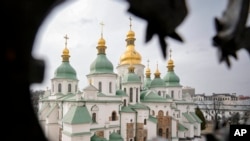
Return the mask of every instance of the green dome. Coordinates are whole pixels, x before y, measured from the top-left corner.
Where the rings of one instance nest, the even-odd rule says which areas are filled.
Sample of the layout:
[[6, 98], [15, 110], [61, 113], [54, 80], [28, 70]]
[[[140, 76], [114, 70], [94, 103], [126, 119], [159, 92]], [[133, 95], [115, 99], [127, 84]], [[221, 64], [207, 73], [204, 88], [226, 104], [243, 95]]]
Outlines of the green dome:
[[117, 90], [116, 93], [117, 96], [127, 96], [127, 94], [122, 90]]
[[163, 79], [159, 78], [154, 78], [151, 82], [149, 87], [152, 87], [150, 88], [155, 87], [165, 87], [166, 85]]
[[149, 92], [144, 94], [140, 96], [141, 101], [150, 101], [161, 102], [165, 102], [166, 100], [167, 99], [160, 96], [154, 92], [153, 91], [149, 91]]
[[141, 82], [139, 76], [137, 74], [133, 73], [129, 73], [125, 75], [123, 79], [123, 83], [132, 82], [137, 82], [135, 83]]
[[152, 78], [146, 78], [144, 82], [144, 87], [147, 88], [149, 87], [152, 80], [150, 79]]
[[115, 132], [114, 132], [112, 133], [111, 133], [109, 137], [109, 141], [123, 141], [123, 139], [120, 134], [119, 134]]
[[164, 76], [163, 80], [165, 81], [167, 87], [168, 86], [182, 86], [179, 84], [180, 80], [179, 77], [176, 75], [174, 71], [170, 71]]
[[54, 78], [58, 78], [69, 79], [74, 79], [76, 80], [77, 78], [75, 69], [71, 66], [69, 62], [65, 61], [67, 62], [62, 62], [62, 63], [56, 70], [54, 74]]
[[91, 138], [91, 141], [108, 141], [104, 138], [98, 137], [95, 133]]
[[113, 73], [113, 67], [112, 63], [108, 60], [105, 54], [98, 54], [97, 57], [91, 65], [90, 68], [90, 72], [91, 74], [98, 73]]

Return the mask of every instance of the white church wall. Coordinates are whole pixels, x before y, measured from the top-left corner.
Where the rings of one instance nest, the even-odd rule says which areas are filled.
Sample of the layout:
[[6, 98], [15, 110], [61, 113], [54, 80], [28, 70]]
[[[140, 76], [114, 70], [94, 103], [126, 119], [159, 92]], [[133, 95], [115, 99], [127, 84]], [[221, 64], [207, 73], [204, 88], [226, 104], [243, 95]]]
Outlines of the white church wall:
[[146, 125], [148, 133], [147, 139], [150, 140], [156, 137], [157, 135], [156, 130], [157, 132], [157, 124], [149, 120], [148, 119], [147, 126]]

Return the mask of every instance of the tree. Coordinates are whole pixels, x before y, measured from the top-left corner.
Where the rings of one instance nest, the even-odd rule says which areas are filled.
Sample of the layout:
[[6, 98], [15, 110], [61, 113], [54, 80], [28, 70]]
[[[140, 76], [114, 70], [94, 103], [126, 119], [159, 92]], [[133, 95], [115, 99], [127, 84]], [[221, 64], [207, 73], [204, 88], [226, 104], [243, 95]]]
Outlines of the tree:
[[[158, 35], [158, 37], [163, 57], [166, 58], [167, 54], [166, 55], [167, 45], [165, 38], [169, 37], [183, 43], [182, 37], [176, 32], [176, 28], [182, 23], [188, 14], [189, 10], [186, 5], [186, 0], [130, 0], [126, 0], [129, 4], [128, 11], [134, 15], [147, 21], [146, 35], [145, 42], [150, 41], [154, 35]], [[235, 53], [241, 49], [245, 49], [250, 55], [250, 42], [249, 38], [250, 32], [250, 27], [246, 27], [246, 24], [249, 12], [249, 0], [228, 0], [227, 7], [223, 12], [221, 18], [215, 17], [213, 22], [215, 27], [216, 33], [212, 38], [212, 45], [217, 48], [220, 54], [219, 58], [220, 62], [225, 62], [229, 68], [231, 65], [229, 57], [233, 57], [237, 60], [237, 54]]]
[[202, 112], [198, 106], [195, 108], [195, 112], [198, 117], [202, 120], [201, 126], [201, 130], [204, 130], [206, 127], [206, 121], [204, 116]]

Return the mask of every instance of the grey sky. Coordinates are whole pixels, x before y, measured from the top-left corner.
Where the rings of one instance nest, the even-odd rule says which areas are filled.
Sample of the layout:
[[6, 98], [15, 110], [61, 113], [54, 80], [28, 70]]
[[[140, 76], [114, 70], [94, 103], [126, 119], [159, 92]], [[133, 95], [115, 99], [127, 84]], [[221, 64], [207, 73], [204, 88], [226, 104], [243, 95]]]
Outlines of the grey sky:
[[[129, 28], [129, 17], [132, 16], [132, 29], [135, 33], [136, 39], [135, 43], [136, 49], [142, 56], [142, 63], [147, 67], [147, 59], [151, 60], [149, 64], [152, 73], [155, 72], [157, 61], [162, 79], [167, 71], [166, 67], [167, 61], [163, 59], [157, 37], [154, 37], [148, 44], [144, 43], [146, 23], [143, 19], [138, 18], [127, 12], [128, 4], [122, 0], [70, 0], [64, 4], [58, 7], [48, 16], [41, 28], [37, 36], [33, 51], [34, 57], [46, 60], [46, 69], [44, 81], [40, 84], [33, 84], [30, 88], [37, 90], [46, 89], [46, 87], [51, 87], [50, 80], [53, 77], [55, 69], [61, 64], [61, 56], [65, 41], [63, 37], [67, 34], [69, 36], [68, 45], [71, 57], [70, 62], [77, 72], [77, 76], [79, 80], [79, 86], [81, 91], [88, 83], [86, 76], [89, 72], [90, 65], [96, 57], [97, 52], [96, 47], [101, 31], [100, 22], [104, 22], [103, 34], [106, 41], [107, 49], [107, 56], [116, 69], [120, 57], [125, 50], [126, 46], [125, 38]], [[184, 86], [194, 87], [197, 93], [204, 93], [208, 94], [217, 93], [236, 93], [239, 95], [250, 95], [250, 62], [248, 53], [243, 49], [238, 52], [238, 59], [236, 62], [232, 57], [232, 66], [229, 70], [225, 63], [220, 64], [218, 60], [217, 49], [212, 46], [212, 38], [215, 34], [214, 23], [214, 17], [220, 17], [226, 6], [228, 0], [187, 0], [189, 13], [184, 22], [178, 27], [177, 31], [183, 38], [186, 42], [180, 43], [170, 38], [166, 39], [168, 43], [168, 48], [172, 49], [172, 55], [175, 65], [175, 72], [180, 78], [180, 83]], [[154, 78], [153, 73], [150, 78]]]

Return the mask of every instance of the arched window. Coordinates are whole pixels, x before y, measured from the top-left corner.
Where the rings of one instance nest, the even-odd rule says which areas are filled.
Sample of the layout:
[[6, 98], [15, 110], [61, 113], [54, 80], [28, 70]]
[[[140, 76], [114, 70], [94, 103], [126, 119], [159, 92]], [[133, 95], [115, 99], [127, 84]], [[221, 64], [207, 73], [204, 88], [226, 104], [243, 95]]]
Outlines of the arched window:
[[126, 88], [124, 88], [124, 92], [126, 93]]
[[174, 91], [172, 89], [171, 93], [171, 97], [174, 98]]
[[124, 100], [124, 103], [123, 103], [125, 107], [127, 105], [126, 100], [125, 98]]
[[137, 97], [139, 97], [138, 94], [138, 88], [136, 88], [136, 101], [137, 103], [139, 98]]
[[75, 85], [75, 92], [77, 92], [77, 85]]
[[144, 125], [148, 124], [147, 123], [147, 119], [144, 119]]
[[96, 113], [92, 113], [92, 122], [95, 123], [96, 123]]
[[158, 91], [158, 95], [161, 96], [161, 91]]
[[112, 93], [112, 82], [109, 82], [109, 93]]
[[158, 111], [158, 116], [164, 116], [164, 114], [162, 110]]
[[169, 130], [170, 129], [166, 128], [166, 138], [169, 138]]
[[116, 120], [116, 116], [117, 116], [115, 111], [113, 111], [112, 114], [111, 120], [114, 121]]
[[100, 81], [98, 84], [99, 92], [102, 92], [102, 83]]
[[152, 114], [154, 117], [155, 113], [154, 110], [152, 110]]
[[68, 84], [68, 92], [71, 92], [71, 84]]
[[52, 92], [54, 92], [54, 83], [52, 86]]
[[133, 88], [130, 88], [130, 92], [129, 90], [130, 94], [129, 92], [130, 96], [130, 102], [134, 101], [133, 100]]
[[162, 128], [159, 128], [158, 131], [158, 136], [162, 137], [163, 132]]
[[167, 117], [168, 115], [168, 110], [166, 113]]
[[58, 85], [58, 92], [61, 92], [62, 87], [60, 82]]

